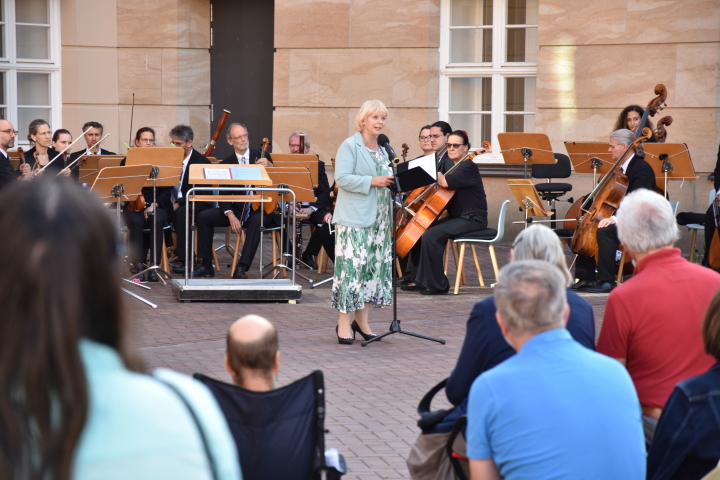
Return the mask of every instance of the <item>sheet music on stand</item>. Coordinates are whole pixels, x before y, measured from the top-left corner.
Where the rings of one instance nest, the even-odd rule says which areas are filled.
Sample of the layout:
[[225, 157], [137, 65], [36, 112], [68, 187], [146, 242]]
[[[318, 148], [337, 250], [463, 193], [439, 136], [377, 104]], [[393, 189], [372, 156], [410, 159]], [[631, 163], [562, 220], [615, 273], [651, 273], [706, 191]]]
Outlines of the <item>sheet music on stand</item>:
[[397, 187], [398, 191], [408, 192], [431, 184], [437, 182], [437, 168], [435, 160], [435, 153], [427, 155], [405, 162], [398, 164], [396, 168]]

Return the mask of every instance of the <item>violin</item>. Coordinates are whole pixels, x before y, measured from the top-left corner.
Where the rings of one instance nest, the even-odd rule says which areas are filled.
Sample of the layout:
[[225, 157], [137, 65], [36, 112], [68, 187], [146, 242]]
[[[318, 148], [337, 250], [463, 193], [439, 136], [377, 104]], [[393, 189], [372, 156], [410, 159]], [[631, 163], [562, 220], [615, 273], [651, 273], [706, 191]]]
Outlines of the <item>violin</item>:
[[[271, 214], [275, 211], [276, 207], [276, 202], [264, 202], [263, 205], [263, 210], [265, 214]], [[267, 151], [269, 147], [269, 140], [266, 136], [262, 141], [261, 148], [261, 153], [260, 158], [267, 158]], [[252, 202], [250, 207], [254, 210], [258, 210], [261, 202]], [[301, 142], [301, 149], [303, 145], [304, 147], [304, 142]]]
[[403, 143], [402, 146], [402, 153], [401, 155], [403, 159], [403, 163], [407, 161], [407, 154], [409, 150], [409, 145], [408, 147], [407, 143]]
[[[436, 182], [430, 186], [423, 195], [424, 202], [415, 210], [411, 210], [407, 207], [402, 207], [412, 215], [404, 225], [397, 224], [397, 236], [396, 247], [398, 256], [405, 257], [426, 230], [430, 228], [439, 218], [446, 208], [456, 191], [441, 187]], [[482, 142], [482, 148], [468, 153], [450, 169], [444, 175], [451, 174], [462, 162], [474, 159], [476, 156], [489, 152], [491, 148], [490, 142]]]

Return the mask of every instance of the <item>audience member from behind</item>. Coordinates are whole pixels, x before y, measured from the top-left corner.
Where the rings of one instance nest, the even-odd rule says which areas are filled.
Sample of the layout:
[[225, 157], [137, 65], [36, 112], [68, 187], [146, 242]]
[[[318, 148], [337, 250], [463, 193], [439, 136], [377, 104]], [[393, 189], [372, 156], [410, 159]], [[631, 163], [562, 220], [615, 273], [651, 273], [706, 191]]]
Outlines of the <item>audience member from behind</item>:
[[702, 325], [702, 336], [706, 353], [713, 356], [716, 362], [707, 372], [685, 380], [676, 385], [667, 402], [658, 423], [656, 432], [650, 447], [648, 459], [648, 479], [654, 480], [675, 479], [700, 479], [717, 466], [720, 459], [720, 419], [718, 415], [720, 408], [720, 290], [711, 300]]
[[266, 319], [257, 315], [247, 315], [235, 321], [228, 331], [225, 359], [226, 369], [230, 374], [235, 385], [252, 391], [262, 392], [273, 390], [275, 386], [275, 380], [280, 367], [280, 357], [278, 335], [276, 329], [272, 323]]
[[[459, 405], [466, 402], [473, 381], [481, 374], [513, 356], [515, 352], [503, 337], [496, 319], [496, 307], [495, 298], [491, 296], [475, 304], [467, 322], [466, 335], [457, 363], [446, 384], [446, 394], [452, 404]], [[516, 237], [511, 255], [513, 260], [542, 260], [556, 266], [561, 272], [566, 288], [571, 282], [571, 276], [567, 267], [560, 240], [550, 228], [539, 224], [533, 224]], [[593, 311], [589, 303], [567, 288], [567, 300], [570, 310], [567, 328], [573, 338], [584, 347], [594, 350], [595, 330]]]
[[583, 347], [573, 339], [564, 327], [569, 315], [566, 294], [567, 278], [554, 266], [539, 260], [513, 261], [502, 269], [494, 292], [497, 306], [496, 318], [503, 336], [518, 353], [476, 379], [471, 388], [468, 406], [467, 454], [473, 479], [523, 478], [584, 478], [645, 479], [645, 452], [638, 400], [629, 375], [617, 362]]
[[[0, 194], [0, 229], [13, 234], [0, 236], [1, 259], [0, 300], [3, 307], [0, 340], [0, 479], [109, 479], [201, 479], [213, 478], [211, 467], [218, 472], [217, 478], [236, 479], [240, 476], [235, 446], [224, 418], [211, 394], [196, 381], [168, 370], [157, 370], [152, 377], [141, 373], [138, 363], [128, 351], [121, 296], [117, 231], [110, 213], [91, 195], [70, 182], [54, 182], [47, 178], [29, 182], [17, 182]], [[194, 415], [199, 419], [213, 461], [211, 466]]]
[[676, 384], [692, 376], [701, 374], [713, 365], [714, 359], [704, 352], [701, 331], [702, 320], [712, 297], [720, 287], [720, 274], [682, 259], [680, 248], [672, 248], [679, 235], [671, 205], [663, 196], [641, 188], [627, 195], [617, 213], [619, 239], [636, 265], [634, 276], [612, 292], [607, 301], [602, 327], [597, 344], [597, 351], [618, 360], [625, 365], [633, 380], [642, 406], [646, 440], [650, 442], [661, 411]]

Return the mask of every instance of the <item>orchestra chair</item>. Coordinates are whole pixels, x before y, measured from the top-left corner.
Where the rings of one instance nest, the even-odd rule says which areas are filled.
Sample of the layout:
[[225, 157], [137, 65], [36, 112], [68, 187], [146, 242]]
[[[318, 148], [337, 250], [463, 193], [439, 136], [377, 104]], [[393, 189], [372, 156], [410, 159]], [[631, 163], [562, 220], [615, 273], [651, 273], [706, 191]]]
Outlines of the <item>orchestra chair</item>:
[[[556, 160], [556, 164], [532, 164], [532, 178], [543, 178], [547, 179], [547, 183], [537, 183], [535, 187], [542, 200], [547, 201], [550, 208], [552, 220], [556, 219], [556, 206], [555, 204], [558, 199], [572, 190], [572, 185], [568, 183], [553, 183], [551, 179], [566, 178], [570, 178], [572, 171], [571, 163], [568, 156], [560, 153], [553, 153]], [[574, 202], [572, 198], [562, 201]]]
[[[315, 261], [318, 266], [317, 274], [325, 273], [327, 270], [327, 266], [329, 258], [323, 246], [322, 245], [319, 254], [315, 257]], [[311, 224], [307, 224], [310, 228], [311, 237], [317, 228], [323, 228], [324, 224], [316, 224], [318, 225]]]
[[[616, 285], [620, 285], [623, 280], [625, 265], [627, 263], [631, 260], [627, 257], [625, 249], [624, 249], [621, 244], [618, 248], [619, 251], [622, 251], [621, 257], [618, 266], [618, 272], [616, 280]], [[673, 216], [676, 217], [678, 208], [679, 201], [669, 201], [673, 210]]]
[[504, 235], [506, 214], [511, 200], [506, 200], [502, 203], [499, 214], [497, 230], [489, 228], [481, 231], [469, 233], [458, 238], [454, 239], [454, 243], [459, 245], [460, 249], [456, 271], [457, 269], [454, 291], [455, 296], [459, 293], [460, 282], [462, 277], [465, 248], [468, 243], [471, 247], [471, 250], [481, 288], [485, 286], [484, 281], [475, 249], [475, 244], [488, 245], [496, 281], [498, 276], [498, 266], [494, 246], [502, 241]]
[[[453, 258], [457, 268], [458, 262], [458, 247], [454, 244], [453, 239], [448, 239], [446, 246], [444, 257], [444, 273], [447, 277], [448, 273], [449, 255], [452, 250]], [[463, 285], [467, 284], [465, 273], [463, 270], [461, 273], [461, 280]]]
[[[704, 231], [705, 227], [703, 224], [687, 224], [686, 227], [690, 230], [692, 230], [691, 242], [690, 246], [689, 257], [692, 262], [692, 257], [694, 253], [697, 238], [697, 234], [700, 229]], [[716, 195], [716, 190], [711, 188], [708, 198], [708, 207], [712, 204], [715, 199]]]
[[252, 391], [213, 379], [197, 372], [193, 377], [208, 387], [220, 406], [236, 444], [243, 480], [272, 479], [297, 480], [322, 479], [338, 480], [346, 471], [345, 462], [340, 454], [338, 469], [325, 463], [325, 391], [322, 371], [316, 370], [307, 376], [285, 386], [266, 392]]

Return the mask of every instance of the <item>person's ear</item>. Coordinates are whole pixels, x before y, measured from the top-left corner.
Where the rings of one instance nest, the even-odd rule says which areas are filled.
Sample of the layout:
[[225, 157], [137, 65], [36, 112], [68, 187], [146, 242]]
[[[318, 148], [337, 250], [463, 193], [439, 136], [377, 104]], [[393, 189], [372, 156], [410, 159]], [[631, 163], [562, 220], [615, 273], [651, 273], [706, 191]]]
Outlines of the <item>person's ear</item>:
[[226, 370], [234, 379], [235, 374], [233, 370], [230, 365], [229, 361], [228, 356], [226, 353], [224, 356], [224, 362]]

